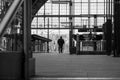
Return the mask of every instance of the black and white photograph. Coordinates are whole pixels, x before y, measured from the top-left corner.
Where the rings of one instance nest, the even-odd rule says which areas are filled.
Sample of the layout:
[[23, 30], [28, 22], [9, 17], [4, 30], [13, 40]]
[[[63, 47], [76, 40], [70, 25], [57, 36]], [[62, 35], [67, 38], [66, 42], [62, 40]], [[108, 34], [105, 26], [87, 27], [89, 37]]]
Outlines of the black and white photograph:
[[120, 0], [0, 0], [0, 80], [120, 80]]

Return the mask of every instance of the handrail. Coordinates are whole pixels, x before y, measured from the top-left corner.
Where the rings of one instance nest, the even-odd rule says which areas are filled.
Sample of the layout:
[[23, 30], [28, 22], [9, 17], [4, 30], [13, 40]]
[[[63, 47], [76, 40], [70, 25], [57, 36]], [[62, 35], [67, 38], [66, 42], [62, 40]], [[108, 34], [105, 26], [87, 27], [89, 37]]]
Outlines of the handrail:
[[2, 20], [0, 24], [0, 37], [2, 37], [9, 23], [11, 22], [17, 11], [17, 10], [23, 2], [25, 0], [14, 0], [7, 12], [3, 19]]

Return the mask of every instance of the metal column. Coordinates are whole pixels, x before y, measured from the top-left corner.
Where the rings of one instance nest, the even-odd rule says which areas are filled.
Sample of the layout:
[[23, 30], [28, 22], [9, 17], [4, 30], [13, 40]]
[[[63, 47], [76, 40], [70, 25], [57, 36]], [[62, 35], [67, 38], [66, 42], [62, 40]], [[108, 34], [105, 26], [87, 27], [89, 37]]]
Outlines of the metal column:
[[105, 25], [106, 29], [106, 50], [108, 55], [111, 55], [112, 47], [112, 23], [111, 19], [107, 19], [106, 26]]
[[115, 49], [115, 53], [114, 56], [120, 56], [120, 0], [114, 0], [114, 39], [115, 47], [114, 45]]
[[32, 1], [30, 0], [24, 0], [24, 48], [25, 60], [25, 64], [24, 62], [25, 66], [25, 72], [24, 77], [25, 75], [25, 80], [29, 80], [29, 58], [33, 57], [32, 56], [31, 47], [31, 18], [32, 20], [31, 15], [31, 9], [32, 9], [31, 5]]
[[[69, 47], [70, 54], [73, 54], [73, 47], [72, 40], [73, 30], [73, 26], [72, 17], [71, 16], [69, 17], [70, 23], [69, 27], [70, 26], [69, 36], [70, 34], [69, 40], [69, 44], [70, 42]], [[72, 15], [72, 0], [71, 0], [69, 4], [70, 6], [70, 15]]]
[[[48, 18], [48, 27], [47, 31], [48, 29], [47, 34], [47, 38], [49, 39], [49, 16]], [[49, 54], [49, 41], [47, 43], [47, 51]]]

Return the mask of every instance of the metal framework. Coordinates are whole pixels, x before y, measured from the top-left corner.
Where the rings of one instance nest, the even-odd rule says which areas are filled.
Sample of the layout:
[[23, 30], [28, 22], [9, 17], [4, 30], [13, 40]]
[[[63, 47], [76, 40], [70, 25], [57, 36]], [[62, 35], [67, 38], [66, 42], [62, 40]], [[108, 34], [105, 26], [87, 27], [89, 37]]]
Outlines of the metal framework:
[[[84, 22], [82, 21], [86, 19], [87, 21], [88, 22], [84, 25], [90, 26], [94, 24], [94, 16], [96, 16], [97, 22], [98, 20], [97, 25], [103, 25], [106, 21], [108, 18], [112, 18], [113, 16], [113, 0], [104, 0], [98, 1], [100, 0], [91, 1], [93, 0], [89, 1], [91, 0], [81, 1], [83, 0], [78, 1], [74, 0], [75, 1], [60, 1], [62, 0], [57, 1], [53, 0], [55, 1], [51, 1], [47, 0], [49, 1], [39, 10], [41, 11], [38, 11], [37, 15], [33, 16], [35, 17], [32, 23], [32, 24], [36, 24], [34, 25], [38, 27], [36, 29], [38, 28], [39, 30], [40, 26], [38, 25], [43, 24], [44, 28], [48, 26], [44, 25], [47, 24], [47, 18], [51, 19], [49, 24], [53, 24], [54, 25], [55, 23], [60, 27], [57, 29], [61, 28], [59, 29], [63, 28], [60, 26], [62, 25], [61, 22], [63, 22], [64, 19], [64, 22], [70, 22], [70, 17], [74, 18], [73, 19], [73, 23], [74, 21], [73, 25], [77, 25], [82, 26]], [[70, 8], [70, 3], [72, 6], [72, 8]], [[70, 14], [70, 12], [72, 9], [72, 14]], [[48, 27], [51, 28], [51, 27], [52, 26]]]
[[[108, 14], [109, 15], [99, 14], [84, 14], [80, 15], [36, 15], [33, 17], [39, 17], [37, 18], [42, 17], [92, 17], [96, 16], [97, 17], [105, 17], [110, 15]], [[113, 15], [110, 16], [113, 17]]]

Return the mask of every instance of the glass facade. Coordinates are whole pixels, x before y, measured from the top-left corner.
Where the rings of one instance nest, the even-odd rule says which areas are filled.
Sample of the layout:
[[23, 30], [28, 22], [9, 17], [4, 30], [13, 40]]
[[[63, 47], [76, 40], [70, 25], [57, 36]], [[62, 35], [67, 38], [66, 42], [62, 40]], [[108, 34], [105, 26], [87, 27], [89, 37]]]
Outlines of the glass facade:
[[[94, 24], [94, 17], [96, 14], [97, 18], [97, 25], [99, 26], [104, 25], [102, 24], [106, 21], [107, 15], [107, 14], [110, 15], [108, 14], [112, 15], [113, 13], [113, 9], [112, 4], [113, 6], [113, 0], [72, 0], [74, 1], [66, 0], [67, 1], [63, 0], [48, 0], [48, 2], [41, 8], [40, 9], [36, 15], [32, 23], [32, 28], [36, 27], [39, 28], [47, 28], [48, 20], [47, 20], [49, 17], [49, 28], [67, 28], [65, 27], [69, 26], [69, 18], [70, 16], [68, 15], [75, 15], [73, 16], [72, 16], [74, 25], [72, 26], [79, 27], [77, 26], [82, 27], [84, 25], [86, 25], [92, 27]], [[72, 7], [70, 10], [70, 1], [72, 5], [71, 7]]]
[[[112, 23], [113, 21], [112, 17], [113, 13], [113, 1], [115, 0], [48, 0], [46, 4], [40, 8], [40, 9], [33, 20], [31, 26], [32, 30], [32, 34], [37, 34], [41, 36], [47, 37], [51, 39], [53, 39], [53, 43], [54, 41], [53, 37], [50, 35], [58, 34], [58, 36], [66, 35], [68, 36], [68, 41], [69, 39], [69, 31], [71, 28], [70, 23], [72, 19], [72, 27], [74, 28], [73, 33], [75, 34], [79, 33], [78, 30], [79, 28], [83, 28], [85, 26], [87, 28], [94, 28], [94, 26], [96, 26], [100, 28], [102, 28], [103, 24], [105, 23], [107, 19], [112, 19]], [[58, 37], [57, 38], [54, 39], [58, 39]], [[49, 32], [49, 37], [48, 35]]]

